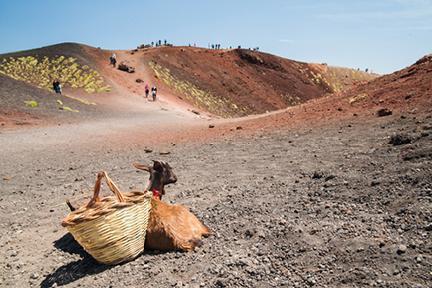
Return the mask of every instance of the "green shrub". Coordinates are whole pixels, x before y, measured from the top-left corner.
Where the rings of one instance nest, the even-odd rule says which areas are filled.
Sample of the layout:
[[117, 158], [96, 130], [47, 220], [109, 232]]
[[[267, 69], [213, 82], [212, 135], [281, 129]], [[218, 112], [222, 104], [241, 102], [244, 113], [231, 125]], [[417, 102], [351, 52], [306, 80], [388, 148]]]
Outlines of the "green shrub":
[[39, 105], [37, 101], [33, 100], [27, 100], [29, 101], [25, 101], [23, 102], [27, 105], [26, 106], [33, 108], [38, 107]]

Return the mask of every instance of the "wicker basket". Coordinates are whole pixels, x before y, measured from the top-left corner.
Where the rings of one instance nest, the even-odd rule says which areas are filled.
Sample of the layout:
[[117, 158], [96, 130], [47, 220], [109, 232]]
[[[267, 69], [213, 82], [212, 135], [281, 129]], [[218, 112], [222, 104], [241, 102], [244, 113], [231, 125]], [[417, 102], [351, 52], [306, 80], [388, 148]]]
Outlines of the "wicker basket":
[[[130, 192], [122, 194], [118, 188], [112, 181], [105, 172], [100, 172], [97, 177], [92, 198], [88, 204], [72, 212], [63, 219], [62, 225], [66, 227], [80, 245], [94, 258], [99, 262], [105, 264], [116, 264], [131, 260], [140, 254], [144, 249], [145, 236], [151, 207], [151, 195], [147, 192]], [[104, 177], [108, 186], [115, 196], [110, 196], [100, 199], [99, 195], [101, 183]]]

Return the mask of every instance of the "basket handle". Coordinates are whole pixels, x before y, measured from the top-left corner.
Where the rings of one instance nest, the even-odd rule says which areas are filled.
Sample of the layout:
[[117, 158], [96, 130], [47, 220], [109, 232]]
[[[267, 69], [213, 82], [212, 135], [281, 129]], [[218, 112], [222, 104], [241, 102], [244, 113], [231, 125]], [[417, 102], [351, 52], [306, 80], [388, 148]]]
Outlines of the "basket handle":
[[104, 177], [110, 190], [114, 193], [117, 198], [118, 202], [125, 202], [125, 200], [119, 189], [116, 185], [110, 178], [105, 171], [103, 171], [98, 173], [97, 178], [95, 183], [93, 196], [92, 198], [86, 206], [88, 208], [92, 207], [95, 203], [100, 202], [100, 199], [99, 195], [101, 187], [101, 182]]

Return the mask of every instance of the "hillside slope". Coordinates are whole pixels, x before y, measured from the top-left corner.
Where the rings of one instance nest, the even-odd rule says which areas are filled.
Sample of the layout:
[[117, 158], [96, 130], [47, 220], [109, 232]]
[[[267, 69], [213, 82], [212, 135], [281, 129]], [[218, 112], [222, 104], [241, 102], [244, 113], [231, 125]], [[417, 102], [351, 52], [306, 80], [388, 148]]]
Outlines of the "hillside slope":
[[[0, 55], [0, 83], [2, 87], [0, 101], [7, 104], [3, 105], [3, 119], [12, 113], [32, 115], [34, 119], [58, 116], [67, 118], [72, 110], [95, 112], [109, 106], [112, 111], [121, 110], [125, 113], [131, 109], [147, 113], [151, 103], [153, 109], [184, 110], [195, 110], [225, 117], [236, 117], [273, 111], [302, 103], [322, 96], [327, 93], [334, 93], [375, 77], [376, 76], [350, 69], [336, 68], [322, 64], [310, 64], [290, 60], [264, 53], [242, 49], [228, 50], [213, 50], [191, 47], [163, 47], [140, 49], [129, 51], [110, 51], [75, 43], [64, 43], [41, 48]], [[66, 111], [60, 107], [52, 92], [51, 84], [56, 78], [62, 82], [67, 99], [60, 97], [61, 102], [66, 101], [71, 109]], [[135, 67], [136, 72], [132, 74], [124, 72], [109, 66], [108, 59], [112, 52], [117, 53], [119, 63], [124, 61]], [[145, 83], [158, 86], [159, 95], [156, 103], [143, 101], [144, 87]], [[39, 109], [30, 109], [24, 101], [36, 101], [39, 105]], [[98, 105], [89, 109], [82, 106], [93, 103]], [[35, 87], [35, 93], [31, 92], [31, 87]], [[42, 95], [47, 95], [47, 99], [41, 99]]]
[[188, 47], [163, 47], [155, 49], [136, 50], [134, 54], [143, 55], [143, 61], [147, 61], [157, 78], [187, 101], [200, 108], [219, 115], [228, 116], [242, 116], [276, 110], [296, 105], [322, 96], [327, 93], [338, 92], [360, 81], [365, 81], [373, 79], [374, 75], [348, 69], [349, 73], [342, 73], [326, 65], [310, 64], [286, 59], [265, 53], [241, 49], [229, 50], [212, 50]]
[[410, 109], [426, 109], [432, 107], [423, 105], [432, 101], [432, 54], [425, 56], [412, 65], [394, 73], [380, 77], [370, 82], [353, 88], [346, 91], [345, 96], [349, 98], [349, 101], [352, 106], [357, 106], [363, 109], [373, 106], [388, 106], [398, 110], [403, 109], [407, 111]]
[[[370, 82], [353, 87], [341, 93], [331, 94], [310, 101], [304, 104], [276, 112], [269, 115], [262, 115], [241, 121], [243, 128], [247, 131], [255, 131], [262, 128], [275, 129], [282, 127], [301, 125], [305, 126], [318, 125], [331, 122], [339, 122], [345, 119], [361, 118], [365, 120], [379, 118], [377, 112], [382, 109], [386, 109], [389, 114], [395, 114], [405, 118], [411, 115], [427, 115], [432, 118], [432, 54], [424, 57], [412, 65], [399, 71], [378, 78]], [[221, 127], [221, 133], [230, 133], [231, 125], [226, 127]]]
[[1, 128], [33, 124], [41, 122], [51, 122], [56, 120], [61, 122], [70, 119], [81, 120], [92, 116], [98, 111], [95, 105], [90, 104], [90, 102], [82, 101], [73, 98], [57, 95], [52, 92], [21, 81], [16, 80], [0, 74], [0, 101], [1, 105], [0, 114], [0, 122]]

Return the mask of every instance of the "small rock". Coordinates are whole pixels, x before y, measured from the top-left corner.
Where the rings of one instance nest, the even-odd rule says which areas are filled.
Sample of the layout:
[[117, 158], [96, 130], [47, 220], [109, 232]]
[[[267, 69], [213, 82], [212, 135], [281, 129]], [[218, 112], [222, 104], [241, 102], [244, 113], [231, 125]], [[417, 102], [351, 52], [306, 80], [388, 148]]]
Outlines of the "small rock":
[[128, 63], [124, 61], [122, 62], [118, 65], [118, 69], [125, 72], [129, 73], [133, 73], [135, 72], [135, 68], [129, 65], [128, 64]]
[[265, 239], [266, 237], [265, 233], [263, 231], [259, 231], [256, 235], [260, 238]]
[[223, 280], [222, 279], [218, 279], [214, 284], [215, 287], [226, 287], [226, 286]]
[[407, 250], [407, 246], [406, 246], [402, 244], [403, 245], [399, 245], [397, 250], [397, 254], [402, 255], [400, 254], [404, 254]]
[[327, 181], [331, 180], [337, 177], [334, 175], [328, 175], [330, 176], [326, 176], [324, 180]]
[[371, 182], [371, 185], [372, 187], [380, 185], [380, 181], [375, 180]]
[[310, 279], [306, 279], [308, 280], [306, 281], [309, 286], [314, 286], [316, 284], [316, 280], [309, 278]]
[[245, 231], [245, 236], [249, 238], [251, 238], [255, 233], [255, 231], [248, 229]]
[[145, 148], [144, 151], [146, 153], [152, 153], [153, 151], [153, 150], [149, 148]]
[[160, 151], [159, 154], [162, 155], [168, 155], [172, 152], [168, 151]]
[[195, 114], [200, 115], [200, 112], [199, 112], [195, 110], [191, 110], [191, 112]]
[[30, 276], [31, 279], [38, 279], [39, 278], [39, 274], [35, 272], [36, 273], [32, 273]]
[[392, 111], [386, 108], [382, 108], [378, 110], [376, 114], [377, 114], [378, 117], [383, 117], [387, 116], [392, 115]]
[[210, 123], [209, 128], [214, 128], [216, 126], [212, 124], [211, 125]]
[[389, 143], [390, 144], [394, 146], [402, 145], [411, 143], [412, 142], [412, 138], [410, 136], [402, 134], [396, 134], [391, 136]]
[[321, 179], [323, 176], [324, 175], [320, 172], [316, 171], [315, 170], [311, 178], [314, 179]]
[[242, 126], [238, 126], [237, 125], [236, 130], [242, 130], [244, 128]]

